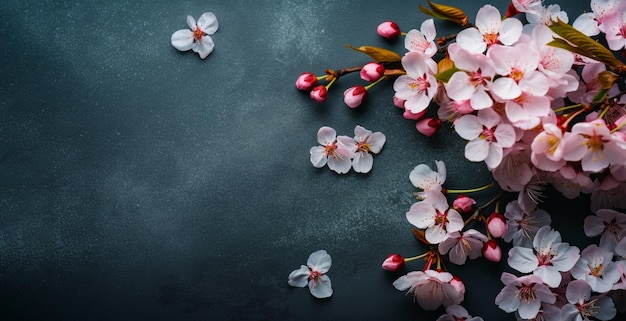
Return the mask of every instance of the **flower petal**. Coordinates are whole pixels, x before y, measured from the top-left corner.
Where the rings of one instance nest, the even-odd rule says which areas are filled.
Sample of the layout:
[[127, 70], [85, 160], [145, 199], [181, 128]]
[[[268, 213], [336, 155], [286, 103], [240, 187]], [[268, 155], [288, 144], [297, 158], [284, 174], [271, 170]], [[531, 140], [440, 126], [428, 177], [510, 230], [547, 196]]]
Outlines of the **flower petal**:
[[211, 12], [206, 12], [202, 14], [202, 15], [198, 20], [197, 24], [198, 28], [204, 32], [209, 35], [214, 34], [217, 30], [219, 25], [216, 16]]
[[214, 43], [211, 37], [207, 35], [206, 35], [202, 37], [202, 39], [197, 45], [192, 47], [192, 50], [200, 55], [201, 59], [204, 59], [213, 51], [214, 47]]
[[191, 15], [187, 15], [187, 17], [186, 21], [188, 26], [192, 31], [196, 29], [197, 25], [196, 26], [196, 21]]
[[310, 272], [307, 266], [303, 265], [302, 264], [300, 268], [293, 271], [289, 274], [289, 278], [288, 283], [290, 286], [297, 287], [305, 287], [307, 284], [310, 273]]
[[319, 168], [324, 167], [326, 164], [328, 159], [325, 153], [325, 151], [324, 147], [320, 146], [315, 146], [310, 149], [310, 160], [314, 167]]
[[319, 250], [312, 253], [309, 257], [307, 261], [307, 265], [313, 270], [322, 273], [327, 273], [330, 268], [332, 264], [332, 260], [330, 255], [324, 250]]
[[327, 275], [323, 275], [315, 282], [312, 280], [309, 281], [309, 288], [310, 292], [314, 297], [319, 298], [327, 298], [331, 296], [333, 292], [330, 279]]
[[193, 34], [190, 30], [186, 29], [182, 29], [173, 33], [171, 37], [171, 43], [173, 47], [180, 51], [186, 51], [191, 49], [194, 43], [194, 39]]
[[489, 150], [490, 144], [484, 139], [477, 138], [470, 141], [466, 144], [465, 148], [465, 152], [464, 154], [467, 159], [473, 162], [479, 162], [484, 160], [490, 155]]
[[318, 131], [317, 135], [318, 143], [325, 146], [334, 143], [336, 140], [336, 132], [333, 128], [326, 126], [322, 126]]
[[355, 156], [352, 161], [352, 168], [358, 173], [367, 173], [372, 169], [373, 165], [373, 156], [370, 154], [366, 152], [360, 152], [355, 155]]

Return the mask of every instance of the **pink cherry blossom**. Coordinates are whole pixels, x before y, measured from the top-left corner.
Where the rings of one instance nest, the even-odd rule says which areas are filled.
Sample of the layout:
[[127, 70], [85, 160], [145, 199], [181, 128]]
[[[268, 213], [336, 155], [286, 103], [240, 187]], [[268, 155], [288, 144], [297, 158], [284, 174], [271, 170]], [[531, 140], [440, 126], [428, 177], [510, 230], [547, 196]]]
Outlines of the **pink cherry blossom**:
[[541, 56], [535, 45], [523, 42], [512, 46], [505, 46], [497, 45], [490, 47], [487, 53], [487, 57], [492, 60], [496, 73], [503, 76], [493, 81], [491, 88], [492, 93], [505, 100], [515, 99], [524, 93], [539, 97], [544, 96], [547, 92], [549, 88], [549, 80], [544, 74], [537, 70], [540, 62]]
[[501, 15], [497, 8], [490, 5], [484, 5], [478, 12], [475, 21], [475, 28], [468, 28], [463, 30], [458, 34], [456, 39], [458, 44], [466, 50], [475, 53], [483, 53], [489, 47], [496, 44], [511, 45], [515, 43], [519, 38], [522, 32], [522, 23], [517, 19], [513, 18], [501, 19]]
[[511, 3], [516, 10], [523, 13], [533, 12], [537, 12], [542, 9], [542, 4], [543, 0], [511, 0]]
[[398, 26], [395, 22], [391, 21], [386, 21], [382, 23], [377, 27], [377, 33], [381, 36], [388, 39], [394, 39], [400, 36], [401, 32], [400, 28]]
[[568, 303], [561, 308], [561, 316], [562, 320], [577, 320], [590, 320], [589, 318], [601, 320], [610, 320], [614, 318], [617, 312], [614, 304], [610, 297], [604, 296], [593, 298], [591, 296], [592, 289], [586, 281], [582, 280], [574, 280], [567, 285], [566, 296]]
[[357, 125], [354, 130], [354, 140], [356, 143], [356, 152], [352, 161], [352, 168], [359, 173], [368, 173], [371, 169], [373, 165], [373, 159], [372, 154], [378, 154], [383, 147], [386, 141], [386, 136], [380, 132], [373, 132], [359, 125]]
[[547, 116], [552, 111], [551, 108], [550, 99], [546, 96], [537, 96], [522, 92], [520, 95], [513, 99], [507, 100], [505, 104], [505, 110], [507, 118], [513, 126], [525, 130], [529, 130], [535, 128], [541, 123], [541, 119]]
[[506, 285], [496, 297], [495, 302], [500, 308], [506, 312], [511, 313], [517, 311], [522, 319], [533, 319], [538, 313], [541, 306], [542, 302], [552, 304], [556, 301], [556, 297], [542, 281], [537, 275], [526, 275], [521, 277], [517, 277], [512, 274], [504, 272], [501, 277], [501, 281]]
[[515, 142], [516, 135], [512, 126], [501, 122], [501, 118], [493, 109], [484, 109], [479, 111], [477, 116], [468, 114], [461, 117], [455, 122], [455, 129], [459, 136], [469, 141], [465, 148], [465, 157], [469, 160], [475, 162], [485, 161], [488, 167], [493, 169], [499, 165], [502, 160], [503, 152], [503, 148], [511, 147]]
[[535, 10], [526, 12], [526, 19], [529, 24], [536, 25], [551, 25], [552, 21], [556, 21], [558, 19], [566, 23], [568, 23], [569, 20], [566, 12], [561, 10], [560, 6], [557, 4], [552, 4], [547, 6], [543, 6], [539, 5], [534, 7]]
[[564, 148], [563, 139], [563, 131], [557, 126], [553, 124], [545, 124], [542, 126], [543, 130], [534, 139], [531, 146], [532, 151], [531, 156], [532, 163], [538, 168], [547, 171], [555, 171], [564, 166], [566, 162], [563, 158], [563, 152]]
[[327, 100], [328, 90], [325, 85], [319, 85], [315, 87], [314, 87], [310, 93], [310, 98], [317, 102], [323, 102]]
[[405, 48], [409, 51], [418, 53], [428, 58], [433, 57], [437, 51], [437, 47], [434, 41], [436, 35], [436, 31], [433, 19], [426, 19], [421, 25], [420, 31], [413, 29], [408, 32], [405, 38]]
[[315, 146], [310, 149], [310, 160], [314, 167], [320, 168], [328, 164], [329, 168], [337, 173], [344, 174], [350, 170], [353, 158], [355, 154], [356, 146], [353, 139], [347, 136], [336, 136], [336, 132], [332, 127], [323, 126], [318, 131], [317, 138], [321, 146]]
[[538, 230], [533, 240], [533, 248], [515, 246], [509, 251], [508, 264], [513, 268], [522, 273], [529, 273], [531, 272], [541, 278], [544, 283], [551, 287], [557, 287], [560, 283], [562, 278], [560, 272], [569, 271], [576, 263], [580, 256], [579, 249], [561, 241], [561, 237], [559, 232], [552, 229], [548, 226], [544, 226]]
[[447, 307], [452, 305], [459, 304], [463, 301], [463, 296], [450, 282], [454, 279], [451, 273], [430, 270], [424, 271], [416, 271], [410, 272], [406, 275], [402, 276], [393, 282], [393, 286], [400, 291], [406, 291], [413, 294], [414, 298], [424, 310], [434, 310], [441, 306]]
[[476, 203], [476, 202], [473, 198], [469, 197], [466, 195], [461, 194], [457, 196], [453, 202], [452, 207], [456, 210], [461, 214], [468, 213]]
[[583, 13], [574, 21], [572, 25], [581, 32], [589, 36], [593, 36], [598, 35], [601, 31], [604, 32], [605, 28], [604, 22], [606, 18], [618, 12], [622, 12], [624, 9], [624, 2], [621, 0], [591, 0], [590, 5], [592, 12]]
[[442, 315], [435, 320], [438, 321], [461, 321], [459, 320], [468, 321], [483, 321], [482, 317], [474, 317], [470, 316], [466, 309], [459, 305], [452, 305], [445, 308], [446, 314]]
[[441, 254], [448, 254], [450, 261], [455, 264], [459, 265], [463, 265], [468, 257], [471, 259], [475, 259], [481, 256], [482, 253], [483, 243], [487, 241], [487, 237], [483, 234], [474, 229], [470, 229], [462, 233], [456, 232], [448, 233], [447, 238], [438, 244], [438, 249]]
[[616, 264], [612, 261], [613, 257], [613, 252], [599, 247], [595, 244], [591, 244], [581, 252], [581, 257], [571, 270], [571, 274], [575, 279], [584, 280], [589, 284], [594, 292], [604, 293], [609, 291], [620, 278], [620, 272]]
[[487, 57], [481, 54], [474, 54], [462, 48], [458, 44], [454, 43], [449, 46], [448, 51], [451, 59], [454, 61], [455, 65], [460, 71], [454, 73], [445, 86], [447, 95], [453, 100], [458, 101], [469, 100], [470, 105], [474, 110], [478, 110], [488, 108], [493, 105], [493, 101], [488, 91], [495, 74], [495, 70], [490, 61]]
[[507, 220], [507, 230], [503, 238], [507, 242], [512, 242], [513, 246], [517, 246], [532, 247], [532, 241], [539, 228], [551, 225], [551, 216], [545, 211], [540, 209], [528, 212], [523, 211], [515, 200], [508, 203], [504, 214]]
[[437, 69], [436, 64], [431, 58], [426, 58], [421, 54], [413, 52], [408, 52], [401, 60], [403, 66], [406, 71], [406, 75], [399, 76], [395, 81], [393, 87], [395, 91], [395, 97], [406, 100], [405, 104], [405, 108], [413, 113], [418, 113], [426, 109], [437, 92], [438, 86], [437, 79], [433, 76]]
[[[626, 44], [626, 12], [617, 12], [608, 16], [604, 21], [605, 36], [609, 49], [616, 51], [621, 50]], [[626, 3], [624, 6], [626, 10]]]
[[567, 164], [555, 171], [548, 176], [547, 181], [564, 196], [569, 199], [573, 199], [577, 197], [582, 193], [588, 194], [592, 192], [593, 188], [593, 182], [589, 176], [583, 172], [575, 170], [572, 166]]
[[609, 173], [600, 177], [599, 177], [594, 181], [594, 185], [591, 192], [591, 210], [595, 212], [604, 208], [626, 208], [626, 189], [626, 181], [621, 181], [615, 178], [612, 174]]
[[333, 292], [330, 279], [326, 274], [329, 270], [332, 264], [332, 260], [329, 254], [324, 250], [318, 250], [310, 255], [307, 261], [307, 265], [303, 265], [289, 274], [289, 279], [288, 284], [294, 287], [304, 287], [308, 285], [311, 294], [317, 298], [327, 298], [331, 296]]
[[414, 203], [406, 214], [407, 220], [413, 225], [421, 229], [426, 229], [425, 233], [425, 237], [428, 242], [432, 244], [436, 244], [441, 242], [447, 237], [449, 233], [460, 231], [464, 225], [463, 219], [457, 211], [449, 208], [447, 201], [444, 195], [440, 193], [429, 193], [427, 200]]
[[611, 164], [617, 164], [623, 161], [626, 154], [615, 142], [612, 137], [608, 128], [602, 119], [598, 119], [590, 122], [581, 122], [577, 123], [573, 126], [571, 131], [572, 135], [565, 137], [563, 159], [570, 161], [581, 161], [582, 169], [585, 171], [598, 172], [606, 168]]
[[507, 191], [514, 192], [522, 191], [536, 173], [536, 170], [531, 162], [530, 155], [530, 150], [527, 145], [519, 142], [504, 150], [501, 163], [497, 167], [492, 170], [493, 177], [497, 181], [501, 188]]
[[201, 15], [196, 24], [196, 20], [191, 16], [187, 15], [187, 24], [190, 30], [186, 29], [182, 29], [175, 32], [171, 37], [171, 45], [180, 51], [192, 50], [197, 53], [204, 60], [214, 49], [214, 43], [210, 35], [214, 34], [217, 30], [219, 25], [216, 16], [211, 12], [206, 12]]
[[427, 164], [418, 164], [409, 174], [409, 179], [414, 186], [422, 190], [422, 192], [417, 192], [417, 197], [426, 198], [426, 193], [431, 191], [438, 193], [442, 191], [442, 186], [445, 182], [447, 173], [445, 163], [442, 161], [435, 161], [437, 171], [433, 171]]
[[626, 234], [626, 214], [610, 209], [599, 209], [594, 215], [590, 215], [585, 217], [583, 228], [586, 236], [593, 237], [601, 235], [600, 241], [599, 243], [600, 247], [604, 248], [610, 251], [613, 251], [616, 245]]

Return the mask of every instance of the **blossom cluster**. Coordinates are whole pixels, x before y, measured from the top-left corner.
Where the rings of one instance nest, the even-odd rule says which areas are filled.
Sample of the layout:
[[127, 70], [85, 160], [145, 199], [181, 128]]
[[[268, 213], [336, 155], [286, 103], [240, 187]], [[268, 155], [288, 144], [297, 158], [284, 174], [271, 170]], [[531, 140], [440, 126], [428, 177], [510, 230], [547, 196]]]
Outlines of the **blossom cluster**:
[[319, 168], [323, 167], [327, 165], [332, 170], [340, 174], [347, 174], [352, 167], [357, 173], [367, 173], [372, 169], [373, 163], [373, 158], [372, 154], [378, 154], [383, 147], [386, 141], [386, 136], [380, 132], [373, 132], [359, 125], [354, 128], [354, 138], [343, 135], [337, 136], [336, 132], [332, 127], [324, 126], [318, 130], [317, 139], [320, 146], [315, 146], [310, 149], [310, 160], [314, 167]]

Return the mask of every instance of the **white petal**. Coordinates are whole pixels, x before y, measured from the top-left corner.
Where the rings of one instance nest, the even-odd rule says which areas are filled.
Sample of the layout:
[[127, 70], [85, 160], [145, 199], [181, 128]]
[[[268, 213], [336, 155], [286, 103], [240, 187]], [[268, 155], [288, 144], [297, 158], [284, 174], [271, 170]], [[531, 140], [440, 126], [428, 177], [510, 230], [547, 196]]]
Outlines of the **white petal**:
[[329, 157], [327, 163], [329, 168], [334, 171], [340, 174], [347, 174], [352, 166], [351, 158], [343, 157], [345, 158], [337, 157], [338, 158], [333, 157]]
[[173, 47], [180, 51], [186, 51], [191, 49], [194, 43], [193, 32], [187, 29], [181, 29], [172, 34], [171, 39], [171, 43]]
[[326, 165], [328, 159], [325, 153], [325, 151], [324, 147], [320, 146], [315, 146], [310, 149], [310, 160], [314, 167], [319, 168], [320, 168]]
[[503, 157], [503, 150], [499, 143], [493, 143], [489, 145], [489, 151], [487, 156], [484, 160], [489, 169], [493, 169], [497, 167], [501, 162]]
[[509, 252], [507, 261], [510, 266], [520, 272], [525, 273], [529, 273], [536, 269], [538, 265], [538, 259], [534, 254], [532, 249], [528, 248], [515, 246]]
[[355, 155], [355, 156], [352, 161], [352, 168], [358, 173], [367, 173], [372, 169], [373, 165], [373, 158], [371, 154], [364, 152], [360, 152]]
[[196, 21], [192, 16], [188, 15], [186, 21], [188, 26], [192, 31], [196, 29], [197, 25], [196, 26]]
[[333, 128], [326, 126], [322, 126], [318, 131], [317, 135], [318, 143], [319, 143], [324, 146], [334, 143], [336, 140], [336, 132]]
[[307, 261], [307, 265], [313, 270], [322, 273], [327, 273], [330, 268], [332, 264], [332, 260], [330, 255], [324, 250], [319, 250], [312, 253], [309, 257]]
[[503, 99], [514, 99], [521, 95], [522, 92], [517, 84], [512, 78], [506, 77], [502, 77], [497, 79], [493, 82], [491, 87], [491, 91], [499, 97]]
[[455, 126], [455, 130], [459, 135], [462, 139], [471, 140], [479, 136], [483, 129], [483, 125], [476, 116], [472, 115], [464, 115], [457, 120], [454, 125]]
[[498, 39], [502, 44], [507, 45], [511, 45], [517, 41], [522, 33], [523, 27], [522, 22], [515, 18], [509, 18], [502, 21], [500, 29], [500, 33]]
[[197, 45], [192, 47], [193, 51], [198, 53], [202, 59], [204, 59], [212, 52], [214, 47], [214, 43], [211, 37], [207, 35], [206, 35], [202, 37], [202, 39]]
[[327, 275], [323, 275], [315, 282], [312, 280], [309, 281], [309, 288], [310, 292], [314, 297], [319, 298], [327, 298], [331, 296], [333, 292], [330, 279]]
[[485, 160], [489, 156], [490, 144], [484, 139], [477, 138], [472, 140], [466, 144], [465, 148], [465, 152], [464, 154], [467, 159], [473, 162], [479, 162]]
[[216, 16], [211, 12], [206, 12], [202, 14], [202, 15], [198, 20], [197, 25], [199, 29], [210, 35], [215, 33], [217, 31], [218, 27], [218, 22]]
[[386, 137], [383, 133], [379, 132], [374, 132], [370, 137], [368, 141], [370, 145], [370, 151], [375, 154], [379, 153], [380, 151], [383, 147], [386, 141]]
[[484, 52], [487, 46], [483, 39], [483, 35], [475, 28], [467, 28], [458, 33], [456, 40], [459, 45], [464, 49], [472, 53], [478, 53], [480, 54]]
[[290, 273], [289, 276], [288, 284], [291, 286], [296, 287], [305, 287], [307, 284], [310, 273], [310, 272], [307, 266], [303, 265], [301, 265], [300, 269], [295, 270]]
[[539, 276], [543, 281], [547, 285], [552, 288], [558, 287], [562, 279], [561, 273], [554, 268], [550, 266], [538, 266], [533, 272], [533, 274]]
[[426, 203], [422, 201], [423, 202], [417, 202], [412, 205], [407, 213], [406, 212], [406, 217], [409, 223], [419, 228], [426, 228], [430, 226], [434, 223], [434, 218], [436, 214], [435, 208], [430, 204]]

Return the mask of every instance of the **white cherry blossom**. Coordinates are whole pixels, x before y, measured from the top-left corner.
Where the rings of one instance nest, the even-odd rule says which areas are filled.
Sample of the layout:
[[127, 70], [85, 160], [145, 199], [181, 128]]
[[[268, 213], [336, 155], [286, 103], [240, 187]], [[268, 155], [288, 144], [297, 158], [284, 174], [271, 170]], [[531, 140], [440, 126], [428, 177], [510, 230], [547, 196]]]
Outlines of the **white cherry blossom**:
[[378, 154], [383, 147], [386, 141], [386, 136], [380, 132], [373, 132], [359, 125], [357, 125], [354, 130], [354, 139], [357, 145], [356, 152], [352, 161], [352, 168], [359, 173], [368, 173], [371, 169], [373, 165], [373, 158], [372, 154]]
[[468, 28], [463, 30], [458, 34], [456, 39], [458, 44], [465, 49], [474, 53], [483, 53], [489, 47], [496, 44], [511, 45], [517, 41], [522, 33], [523, 25], [517, 18], [509, 18], [502, 20], [499, 10], [493, 6], [489, 5], [484, 5], [477, 13], [475, 21], [475, 28]]
[[443, 272], [430, 270], [424, 271], [416, 271], [410, 272], [406, 275], [402, 276], [393, 282], [393, 286], [400, 291], [407, 291], [407, 294], [412, 293], [415, 299], [424, 310], [434, 310], [442, 305], [446, 307], [459, 304], [463, 301], [463, 294], [450, 283], [453, 279], [453, 275], [447, 272]]
[[431, 193], [426, 200], [414, 203], [406, 214], [407, 221], [413, 225], [421, 229], [426, 229], [425, 233], [425, 237], [428, 242], [432, 244], [436, 244], [441, 242], [447, 237], [448, 233], [457, 232], [463, 228], [464, 222], [460, 214], [455, 209], [450, 209], [445, 196], [441, 193]]
[[512, 242], [513, 246], [532, 247], [532, 242], [535, 235], [540, 228], [551, 224], [551, 218], [550, 214], [543, 210], [539, 209], [532, 211], [526, 212], [521, 209], [518, 202], [512, 201], [507, 204], [504, 215], [507, 220], [507, 230], [503, 238], [507, 242]]
[[307, 265], [303, 265], [289, 274], [288, 284], [294, 287], [304, 287], [308, 285], [310, 291], [312, 295], [318, 298], [327, 298], [331, 296], [333, 292], [330, 279], [326, 274], [329, 270], [331, 268], [332, 262], [331, 256], [324, 250], [318, 250], [310, 255], [307, 261]]
[[422, 190], [422, 191], [416, 193], [418, 197], [425, 199], [430, 191], [438, 193], [442, 191], [442, 186], [446, 179], [446, 168], [444, 162], [435, 160], [437, 170], [435, 173], [427, 164], [418, 164], [409, 174], [409, 179], [414, 186]]
[[187, 24], [190, 29], [182, 29], [177, 31], [172, 34], [171, 41], [172, 46], [173, 46], [180, 51], [194, 50], [193, 51], [198, 53], [201, 58], [204, 59], [214, 50], [214, 43], [210, 35], [214, 34], [217, 30], [219, 25], [216, 16], [211, 12], [206, 12], [201, 15], [196, 24], [196, 20], [190, 15], [187, 16]]
[[487, 241], [487, 236], [473, 229], [469, 229], [463, 233], [457, 232], [452, 232], [448, 234], [446, 239], [439, 243], [438, 249], [441, 254], [447, 254], [451, 262], [458, 265], [463, 265], [468, 257], [471, 259], [475, 259], [481, 256], [483, 244]]
[[612, 261], [613, 257], [613, 252], [599, 247], [595, 244], [591, 244], [581, 252], [581, 257], [571, 270], [571, 274], [575, 279], [584, 280], [590, 285], [593, 291], [601, 293], [608, 292], [620, 278], [620, 272], [616, 264]]
[[617, 243], [626, 236], [626, 214], [610, 209], [600, 209], [593, 215], [585, 216], [583, 228], [586, 236], [593, 237], [601, 235], [600, 239], [599, 246], [608, 250], [609, 251], [613, 251]]
[[321, 146], [315, 146], [310, 149], [310, 160], [314, 167], [320, 168], [328, 164], [329, 168], [337, 173], [344, 174], [348, 172], [352, 165], [352, 158], [354, 157], [357, 146], [353, 139], [347, 136], [337, 136], [335, 131], [332, 127], [324, 126], [318, 130], [317, 138]]
[[552, 304], [556, 301], [556, 297], [537, 275], [526, 275], [521, 277], [517, 277], [512, 274], [504, 272], [501, 277], [501, 281], [506, 285], [496, 297], [495, 302], [501, 309], [508, 313], [517, 311], [521, 318], [526, 319], [533, 319], [538, 313], [541, 306], [542, 302]]
[[568, 303], [561, 308], [561, 319], [565, 321], [575, 321], [590, 320], [590, 318], [601, 320], [610, 320], [614, 318], [617, 312], [614, 304], [609, 296], [604, 296], [593, 298], [591, 296], [592, 289], [586, 281], [582, 280], [574, 280], [567, 285], [566, 296]]
[[454, 73], [445, 85], [447, 96], [456, 101], [463, 101], [468, 100], [474, 110], [478, 110], [488, 108], [493, 105], [493, 101], [491, 97], [488, 93], [489, 88], [495, 75], [495, 71], [490, 60], [485, 56], [481, 54], [474, 54], [462, 48], [457, 43], [449, 44], [448, 51], [451, 60], [453, 60], [455, 65], [460, 71]]
[[397, 98], [405, 100], [404, 108], [414, 114], [418, 114], [426, 109], [437, 92], [438, 86], [437, 80], [434, 76], [437, 70], [436, 63], [430, 58], [426, 58], [421, 54], [413, 52], [407, 52], [401, 61], [402, 65], [406, 71], [406, 75], [399, 76], [394, 82], [393, 87]]
[[433, 57], [437, 52], [437, 47], [434, 41], [436, 34], [435, 24], [433, 19], [426, 19], [421, 25], [420, 31], [413, 29], [408, 32], [405, 38], [404, 43], [407, 50], [411, 52], [415, 52], [423, 55], [428, 58]]

